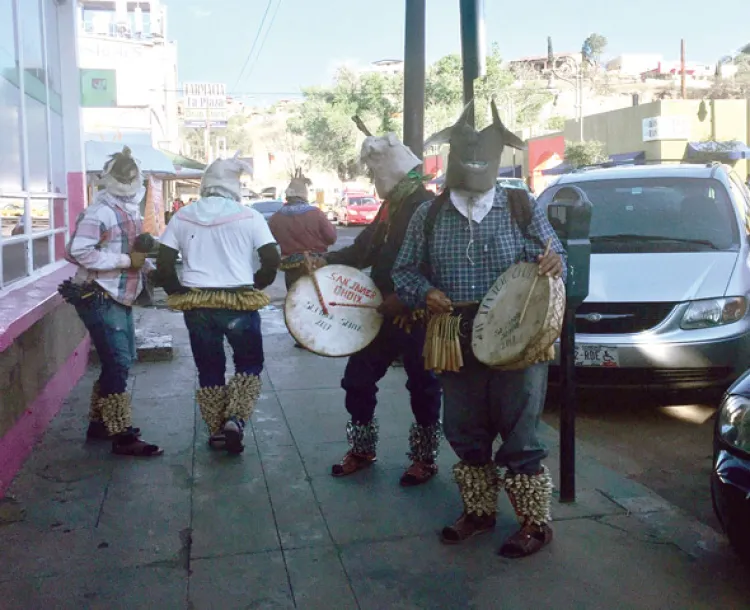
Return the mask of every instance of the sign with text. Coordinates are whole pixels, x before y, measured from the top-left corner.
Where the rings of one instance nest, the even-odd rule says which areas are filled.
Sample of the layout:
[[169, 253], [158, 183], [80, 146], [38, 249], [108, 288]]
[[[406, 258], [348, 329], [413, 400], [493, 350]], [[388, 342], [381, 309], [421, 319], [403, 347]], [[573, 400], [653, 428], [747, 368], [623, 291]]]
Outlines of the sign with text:
[[183, 104], [183, 117], [185, 126], [192, 127], [205, 128], [207, 120], [212, 128], [220, 127], [226, 127], [228, 119], [226, 85], [221, 83], [184, 83], [183, 88], [184, 97]]
[[87, 69], [80, 69], [81, 87], [81, 107], [86, 108], [105, 108], [117, 106], [117, 93], [116, 70]]
[[689, 116], [681, 115], [675, 115], [673, 116], [662, 116], [643, 119], [642, 126], [643, 142], [667, 140], [690, 140], [690, 125], [691, 121]]

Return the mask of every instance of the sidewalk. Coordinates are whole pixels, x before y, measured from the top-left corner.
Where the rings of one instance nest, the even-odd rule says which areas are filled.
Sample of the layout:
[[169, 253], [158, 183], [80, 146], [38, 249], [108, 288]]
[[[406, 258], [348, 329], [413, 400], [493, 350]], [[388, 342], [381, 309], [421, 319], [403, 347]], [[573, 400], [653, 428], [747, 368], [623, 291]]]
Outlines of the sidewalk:
[[[214, 608], [391, 609], [691, 608], [747, 608], [750, 584], [718, 534], [683, 514], [646, 489], [596, 464], [580, 446], [577, 504], [553, 506], [555, 542], [538, 555], [519, 561], [503, 560], [493, 552], [515, 524], [506, 496], [501, 496], [498, 532], [460, 547], [441, 546], [435, 533], [460, 514], [460, 502], [449, 470], [456, 458], [444, 443], [439, 476], [421, 488], [401, 489], [397, 481], [405, 464], [410, 413], [402, 369], [392, 369], [381, 385], [379, 415], [382, 438], [377, 466], [343, 480], [329, 477], [330, 466], [345, 453], [343, 393], [338, 386], [346, 359], [325, 359], [293, 348], [279, 309], [262, 312], [267, 360], [264, 385], [244, 454], [239, 459], [211, 452], [206, 446], [207, 436], [193, 399], [196, 376], [180, 314], [148, 309], [152, 321], [174, 337], [175, 355], [173, 361], [136, 364], [132, 381], [136, 423], [144, 429], [144, 437], [166, 448], [164, 458], [141, 461], [112, 457], [107, 444], [84, 444], [89, 392], [96, 370], [89, 370], [13, 484], [10, 498], [0, 502], [0, 606], [3, 610], [122, 608], [205, 610]], [[552, 451], [548, 466], [557, 480], [557, 445], [554, 430], [544, 430]]]

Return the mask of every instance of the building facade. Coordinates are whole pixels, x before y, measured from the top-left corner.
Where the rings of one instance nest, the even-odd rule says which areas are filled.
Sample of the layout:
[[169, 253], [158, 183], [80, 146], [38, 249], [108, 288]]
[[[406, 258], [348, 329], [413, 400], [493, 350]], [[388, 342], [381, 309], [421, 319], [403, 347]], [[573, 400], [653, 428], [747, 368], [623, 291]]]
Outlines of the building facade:
[[167, 38], [167, 9], [158, 1], [125, 2], [120, 0], [78, 0], [78, 41], [83, 129], [86, 141], [120, 142], [147, 146], [175, 153], [179, 153], [177, 51], [176, 44]]
[[64, 261], [64, 249], [76, 217], [85, 205], [84, 155], [81, 137], [79, 76], [76, 47], [77, 14], [73, 0], [0, 0], [0, 287], [0, 497], [31, 447], [85, 369], [88, 353], [88, 335], [72, 309], [62, 302], [55, 289], [59, 283], [73, 274], [72, 266]]

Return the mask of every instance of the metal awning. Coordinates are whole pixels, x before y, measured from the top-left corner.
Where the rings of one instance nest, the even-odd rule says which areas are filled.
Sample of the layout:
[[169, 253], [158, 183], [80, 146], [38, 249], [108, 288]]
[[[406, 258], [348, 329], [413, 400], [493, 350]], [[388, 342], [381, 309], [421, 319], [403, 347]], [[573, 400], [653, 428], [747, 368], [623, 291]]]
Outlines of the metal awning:
[[522, 177], [522, 165], [516, 165], [514, 166], [508, 166], [499, 168], [498, 177]]
[[742, 142], [738, 141], [708, 141], [704, 142], [689, 142], [687, 148], [687, 158], [699, 160], [732, 161], [736, 161], [744, 159], [750, 159], [750, 148]]
[[168, 151], [159, 149], [160, 151], [170, 159], [175, 167], [179, 170], [181, 168], [187, 170], [204, 170], [207, 168], [207, 164], [193, 159], [188, 158], [178, 154], [172, 153]]
[[142, 144], [130, 144], [126, 142], [112, 142], [89, 140], [85, 142], [86, 172], [99, 173], [112, 155], [122, 151], [124, 146], [128, 146], [131, 150], [133, 155], [141, 164], [141, 171], [148, 174], [175, 175], [176, 171], [172, 161], [162, 152], [150, 146]]

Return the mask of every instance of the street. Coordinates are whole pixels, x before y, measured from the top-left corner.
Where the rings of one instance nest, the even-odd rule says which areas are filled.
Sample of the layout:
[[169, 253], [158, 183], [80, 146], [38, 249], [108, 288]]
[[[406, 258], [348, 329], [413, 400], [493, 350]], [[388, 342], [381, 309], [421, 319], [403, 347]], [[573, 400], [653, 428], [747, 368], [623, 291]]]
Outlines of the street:
[[[577, 437], [593, 450], [601, 463], [649, 488], [706, 524], [719, 530], [719, 525], [713, 513], [709, 489], [709, 477], [711, 465], [713, 415], [716, 409], [716, 403], [691, 403], [689, 394], [671, 397], [632, 392], [586, 390], [579, 393], [580, 401], [577, 422]], [[544, 421], [557, 429], [559, 419], [559, 403], [554, 391], [549, 394]], [[334, 249], [350, 245], [363, 227], [338, 227], [339, 238]], [[282, 276], [275, 283], [274, 289], [284, 292]], [[699, 400], [707, 402], [707, 396], [699, 396]]]

